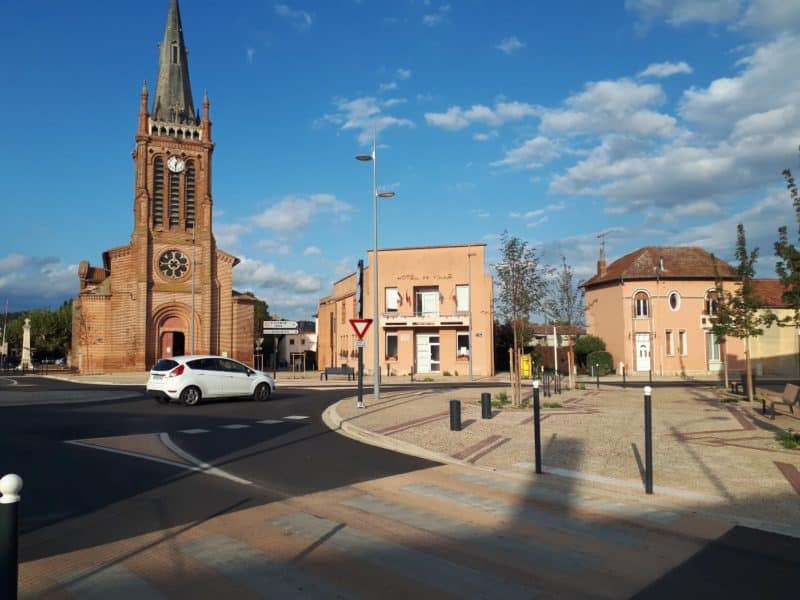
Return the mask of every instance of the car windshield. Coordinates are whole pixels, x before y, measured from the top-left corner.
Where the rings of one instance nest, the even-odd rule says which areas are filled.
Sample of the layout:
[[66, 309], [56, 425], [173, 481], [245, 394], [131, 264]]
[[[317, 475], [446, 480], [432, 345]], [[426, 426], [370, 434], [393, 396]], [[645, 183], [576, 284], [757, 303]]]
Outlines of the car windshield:
[[154, 366], [152, 370], [155, 371], [169, 371], [180, 364], [174, 360], [168, 359], [160, 359]]

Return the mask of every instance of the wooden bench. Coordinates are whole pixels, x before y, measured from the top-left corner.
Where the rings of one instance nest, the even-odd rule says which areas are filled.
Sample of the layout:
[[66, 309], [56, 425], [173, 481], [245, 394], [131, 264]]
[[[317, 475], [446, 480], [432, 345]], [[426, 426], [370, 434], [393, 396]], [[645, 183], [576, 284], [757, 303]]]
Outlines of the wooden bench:
[[792, 414], [794, 413], [794, 405], [800, 403], [800, 387], [793, 384], [786, 384], [783, 393], [779, 400], [771, 401], [771, 407], [773, 418], [776, 414], [775, 405], [780, 403], [788, 406]]
[[327, 382], [329, 375], [346, 375], [349, 380], [355, 380], [355, 372], [353, 368], [343, 364], [339, 367], [326, 367], [320, 374], [320, 381], [324, 377]]
[[[746, 390], [747, 381], [746, 380], [746, 372], [741, 372], [739, 375], [739, 381], [733, 380], [734, 379], [729, 380], [729, 387], [732, 393], [742, 393], [747, 395]], [[757, 384], [756, 376], [753, 372], [752, 377], [753, 390], [755, 391]]]

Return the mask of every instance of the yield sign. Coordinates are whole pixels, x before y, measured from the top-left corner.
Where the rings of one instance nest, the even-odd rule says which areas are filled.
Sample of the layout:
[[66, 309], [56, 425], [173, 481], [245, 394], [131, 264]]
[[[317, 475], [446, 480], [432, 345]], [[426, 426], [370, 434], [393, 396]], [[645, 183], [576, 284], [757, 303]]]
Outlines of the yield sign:
[[349, 321], [351, 325], [359, 339], [363, 339], [366, 332], [369, 328], [372, 322], [372, 319], [350, 319]]

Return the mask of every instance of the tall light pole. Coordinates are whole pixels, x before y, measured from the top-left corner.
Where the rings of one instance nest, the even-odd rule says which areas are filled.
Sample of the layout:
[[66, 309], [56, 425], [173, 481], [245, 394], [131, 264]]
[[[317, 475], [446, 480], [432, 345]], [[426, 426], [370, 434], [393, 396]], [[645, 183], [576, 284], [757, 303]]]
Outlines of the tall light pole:
[[192, 257], [191, 280], [191, 308], [190, 331], [190, 354], [195, 355], [195, 281], [196, 259], [196, 248], [195, 225], [193, 222], [192, 231]]
[[474, 381], [473, 374], [473, 355], [472, 314], [472, 299], [471, 276], [471, 257], [477, 255], [471, 251], [471, 247], [469, 245], [467, 254], [468, 262], [468, 334], [469, 338], [468, 349], [468, 360], [469, 380], [470, 382]]
[[378, 288], [378, 198], [389, 198], [395, 196], [394, 192], [386, 192], [378, 193], [377, 182], [376, 133], [373, 137], [372, 153], [368, 155], [357, 155], [356, 159], [360, 161], [372, 161], [373, 167], [373, 249], [374, 264], [369, 267], [373, 269], [373, 308], [374, 346], [373, 350], [374, 356], [373, 368], [374, 372], [374, 382], [373, 401], [378, 402], [380, 393], [380, 369], [379, 358], [380, 324]]

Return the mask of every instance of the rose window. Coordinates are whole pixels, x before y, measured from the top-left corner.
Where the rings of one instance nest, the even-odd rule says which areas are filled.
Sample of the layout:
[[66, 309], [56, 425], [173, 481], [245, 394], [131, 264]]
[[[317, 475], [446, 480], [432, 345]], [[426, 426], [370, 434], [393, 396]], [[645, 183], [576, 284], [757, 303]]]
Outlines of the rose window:
[[163, 275], [169, 278], [177, 279], [181, 278], [188, 273], [189, 267], [189, 259], [181, 252], [177, 250], [171, 250], [163, 253], [159, 259], [158, 266]]

